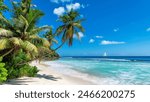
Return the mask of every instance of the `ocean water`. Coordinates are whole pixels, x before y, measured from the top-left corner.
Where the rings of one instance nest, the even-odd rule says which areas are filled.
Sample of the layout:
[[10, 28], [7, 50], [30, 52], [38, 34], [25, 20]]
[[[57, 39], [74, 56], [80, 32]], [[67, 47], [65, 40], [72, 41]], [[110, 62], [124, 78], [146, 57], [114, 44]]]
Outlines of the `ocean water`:
[[121, 57], [123, 56], [103, 57], [82, 57], [78, 56], [80, 57], [63, 57], [57, 61], [56, 62], [60, 64], [62, 64], [62, 66], [59, 66], [59, 71], [70, 75], [82, 78], [86, 80], [88, 80], [96, 84], [107, 85], [150, 85], [150, 57], [133, 57], [129, 56]]

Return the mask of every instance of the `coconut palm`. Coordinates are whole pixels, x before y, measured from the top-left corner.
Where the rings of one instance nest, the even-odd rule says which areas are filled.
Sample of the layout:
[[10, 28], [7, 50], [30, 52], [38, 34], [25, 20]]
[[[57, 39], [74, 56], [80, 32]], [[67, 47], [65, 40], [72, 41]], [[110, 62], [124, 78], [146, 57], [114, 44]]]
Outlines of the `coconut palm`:
[[63, 25], [59, 26], [56, 31], [56, 35], [58, 36], [62, 34], [62, 43], [59, 47], [54, 50], [56, 50], [60, 48], [61, 48], [61, 45], [62, 47], [64, 43], [67, 42], [69, 46], [72, 46], [73, 40], [74, 35], [78, 37], [79, 40], [80, 38], [79, 31], [84, 32], [84, 28], [82, 27], [81, 22], [85, 19], [80, 19], [79, 16], [80, 18], [80, 14], [76, 11], [74, 11], [73, 9], [71, 10], [65, 14], [59, 17], [59, 21], [63, 23]]
[[38, 51], [39, 50], [37, 50], [39, 46], [43, 46], [48, 48], [50, 45], [50, 43], [46, 40], [48, 39], [40, 38], [37, 34], [42, 31], [51, 28], [48, 26], [37, 27], [36, 24], [40, 18], [44, 15], [41, 11], [36, 9], [32, 9], [29, 5], [31, 4], [31, 0], [22, 0], [22, 2], [20, 3], [12, 2], [13, 6], [13, 12], [11, 12], [15, 15], [11, 20], [7, 20], [3, 15], [0, 15], [0, 21], [4, 23], [1, 23], [2, 27], [1, 29], [0, 27], [0, 43], [1, 43], [0, 47], [0, 51], [2, 51], [4, 52], [0, 54], [3, 56], [5, 56], [12, 52], [14, 52], [18, 50], [18, 49], [22, 49], [31, 55], [37, 55]]

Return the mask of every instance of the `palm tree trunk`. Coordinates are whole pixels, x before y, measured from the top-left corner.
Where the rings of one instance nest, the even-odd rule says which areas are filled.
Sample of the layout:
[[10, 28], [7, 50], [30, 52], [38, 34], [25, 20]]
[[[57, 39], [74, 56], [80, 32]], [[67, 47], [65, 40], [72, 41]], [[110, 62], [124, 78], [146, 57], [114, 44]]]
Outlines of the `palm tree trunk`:
[[65, 40], [62, 44], [55, 49], [53, 50], [56, 51], [60, 48], [65, 44]]
[[4, 57], [13, 51], [15, 49], [12, 49], [8, 51], [8, 52], [1, 56]]

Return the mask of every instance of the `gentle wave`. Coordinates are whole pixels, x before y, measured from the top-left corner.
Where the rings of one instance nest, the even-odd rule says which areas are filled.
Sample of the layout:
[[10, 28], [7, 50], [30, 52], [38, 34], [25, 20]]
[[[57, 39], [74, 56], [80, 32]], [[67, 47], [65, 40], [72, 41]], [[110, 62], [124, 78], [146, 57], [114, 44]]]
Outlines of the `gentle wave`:
[[105, 58], [107, 59], [103, 58], [105, 59], [99, 59], [102, 61], [111, 61], [124, 62], [130, 62], [132, 60], [120, 59], [109, 59]]
[[69, 57], [65, 57], [60, 59], [66, 60], [64, 59], [68, 60], [66, 59], [77, 60], [75, 59], [80, 60], [84, 60], [91, 61], [89, 60], [94, 61], [113, 61], [116, 62], [114, 61], [119, 62], [126, 62], [135, 61], [137, 60], [133, 60], [121, 59], [117, 59], [103, 58], [85, 58], [87, 59], [81, 58], [77, 58]]
[[109, 85], [149, 85], [150, 83], [150, 63], [137, 61], [133, 61], [124, 59], [113, 59], [95, 58], [70, 58], [72, 59], [64, 58], [61, 59], [56, 61], [48, 61], [44, 63], [46, 63], [54, 68], [54, 70], [55, 70], [63, 74], [71, 76], [80, 78], [86, 80], [90, 81], [96, 84]]

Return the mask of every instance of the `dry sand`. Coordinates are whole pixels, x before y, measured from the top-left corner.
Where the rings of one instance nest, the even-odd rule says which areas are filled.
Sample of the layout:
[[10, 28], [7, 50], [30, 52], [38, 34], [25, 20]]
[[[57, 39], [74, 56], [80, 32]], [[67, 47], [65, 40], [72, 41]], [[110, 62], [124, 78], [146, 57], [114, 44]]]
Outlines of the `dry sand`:
[[4, 84], [7, 85], [92, 85], [93, 83], [87, 81], [82, 79], [66, 75], [65, 75], [54, 70], [55, 69], [50, 66], [46, 64], [43, 64], [41, 61], [40, 65], [38, 62], [34, 61], [30, 64], [33, 66], [37, 66], [39, 70], [39, 71], [36, 77], [24, 77], [16, 79], [9, 80], [9, 81]]

